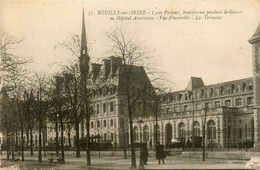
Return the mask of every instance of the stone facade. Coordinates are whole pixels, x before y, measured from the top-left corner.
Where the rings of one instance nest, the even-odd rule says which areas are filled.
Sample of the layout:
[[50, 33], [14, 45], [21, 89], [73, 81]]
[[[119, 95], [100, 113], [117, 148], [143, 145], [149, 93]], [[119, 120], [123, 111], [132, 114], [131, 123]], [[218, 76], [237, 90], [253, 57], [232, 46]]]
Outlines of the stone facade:
[[[254, 111], [253, 95], [254, 97], [253, 84], [253, 79], [250, 78], [227, 82], [213, 85], [205, 86], [201, 78], [192, 77], [186, 89], [181, 91], [174, 92], [169, 95], [165, 96], [162, 106], [164, 109], [164, 113], [159, 116], [158, 123], [160, 131], [160, 136], [159, 141], [167, 146], [172, 140], [172, 139], [185, 138], [186, 142], [191, 139], [192, 133], [192, 121], [194, 118], [194, 136], [202, 136], [203, 124], [205, 120], [205, 111], [206, 113], [206, 143], [214, 142], [216, 146], [224, 147], [228, 145], [236, 147], [239, 143], [243, 144], [247, 137], [247, 141], [254, 141], [254, 126], [253, 119]], [[153, 147], [154, 143], [154, 133], [155, 117], [145, 117], [141, 118], [146, 122], [142, 125], [141, 129], [150, 124], [148, 127], [152, 128], [150, 131], [153, 135], [149, 135]], [[136, 119], [135, 128], [140, 134], [140, 126]], [[208, 107], [206, 111], [205, 107], [206, 103]], [[137, 142], [141, 139], [136, 140]]]

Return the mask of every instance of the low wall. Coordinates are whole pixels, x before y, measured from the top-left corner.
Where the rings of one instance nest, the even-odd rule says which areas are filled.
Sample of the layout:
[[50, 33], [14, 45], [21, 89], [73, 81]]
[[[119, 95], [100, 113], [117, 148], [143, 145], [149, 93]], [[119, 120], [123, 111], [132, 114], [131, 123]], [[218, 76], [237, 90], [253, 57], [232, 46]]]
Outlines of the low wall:
[[[260, 156], [260, 153], [254, 152], [206, 152], [205, 155], [206, 158], [211, 159], [222, 159], [239, 160], [248, 160], [253, 156]], [[199, 152], [182, 152], [182, 157], [185, 158], [201, 158], [202, 160], [202, 153], [201, 151]]]

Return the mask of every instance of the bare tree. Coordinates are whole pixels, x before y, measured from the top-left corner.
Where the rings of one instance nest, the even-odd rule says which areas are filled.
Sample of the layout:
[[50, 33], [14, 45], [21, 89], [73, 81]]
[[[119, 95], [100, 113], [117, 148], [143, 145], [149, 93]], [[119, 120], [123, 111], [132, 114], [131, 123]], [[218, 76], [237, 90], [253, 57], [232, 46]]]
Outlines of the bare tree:
[[[12, 100], [12, 102], [11, 106], [13, 110], [17, 115], [16, 119], [11, 120], [13, 121], [17, 121], [17, 125], [19, 125], [20, 132], [21, 136], [22, 148], [22, 161], [24, 161], [24, 145], [23, 134], [25, 122], [24, 115], [25, 113], [22, 105], [22, 96], [23, 90], [28, 79], [27, 74], [28, 76], [28, 70], [27, 72], [26, 66], [30, 61], [30, 59], [26, 59], [20, 56], [15, 54], [14, 49], [24, 40], [22, 39], [17, 39], [14, 37], [4, 32], [1, 32], [1, 62], [0, 71], [3, 77], [1, 78], [3, 79], [1, 83], [2, 83], [8, 95]], [[16, 148], [18, 145], [18, 139], [17, 141], [18, 136], [17, 129], [19, 128], [15, 129], [16, 139]]]
[[33, 103], [35, 99], [34, 98], [32, 90], [29, 90], [25, 91], [25, 93], [24, 106], [26, 111], [25, 112], [25, 121], [26, 127], [27, 127], [29, 132], [27, 132], [31, 134], [30, 135], [28, 134], [27, 138], [27, 142], [29, 137], [28, 136], [30, 136], [30, 155], [33, 156], [33, 129], [35, 125], [36, 121], [35, 120], [34, 108], [32, 107], [34, 106]]
[[124, 85], [118, 89], [119, 93], [124, 94], [126, 101], [126, 105], [128, 113], [130, 129], [131, 156], [131, 164], [132, 168], [136, 168], [136, 161], [134, 144], [133, 127], [133, 120], [134, 108], [137, 103], [141, 100], [148, 100], [147, 92], [149, 93], [152, 86], [150, 81], [146, 74], [143, 66], [147, 57], [148, 52], [144, 51], [143, 47], [141, 42], [136, 41], [134, 36], [127, 36], [121, 29], [117, 29], [111, 32], [106, 32], [106, 35], [111, 42], [111, 49], [110, 53], [118, 57], [121, 57], [123, 62], [122, 67], [121, 75], [122, 81]]
[[68, 101], [69, 106], [71, 111], [72, 116], [71, 114], [72, 121], [74, 125], [76, 133], [76, 157], [80, 157], [80, 153], [79, 136], [79, 125], [82, 120], [85, 116], [84, 112], [82, 110], [82, 102], [80, 99], [80, 93], [79, 84], [80, 84], [78, 68], [78, 64], [74, 64], [72, 65], [67, 67], [66, 72], [63, 73], [65, 78], [64, 87], [65, 85], [65, 95]]
[[35, 83], [34, 89], [36, 94], [34, 98], [35, 98], [34, 102], [34, 109], [35, 117], [38, 123], [38, 136], [39, 140], [38, 158], [38, 162], [41, 163], [42, 161], [42, 134], [44, 126], [45, 123], [48, 116], [48, 110], [50, 106], [50, 101], [48, 93], [49, 93], [49, 83], [47, 79], [44, 74], [40, 75], [41, 74], [36, 74], [35, 77], [36, 78]]

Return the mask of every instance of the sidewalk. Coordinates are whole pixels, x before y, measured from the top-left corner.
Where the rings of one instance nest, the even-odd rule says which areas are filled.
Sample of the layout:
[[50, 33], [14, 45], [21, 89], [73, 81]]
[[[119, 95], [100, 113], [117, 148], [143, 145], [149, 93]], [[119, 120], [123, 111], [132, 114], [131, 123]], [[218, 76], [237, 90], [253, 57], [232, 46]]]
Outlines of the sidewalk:
[[[129, 169], [131, 165], [131, 161], [129, 156], [127, 159], [121, 158], [123, 157], [110, 156], [102, 156], [102, 154], [100, 159], [98, 156], [92, 156], [91, 159], [92, 166], [88, 167], [86, 165], [86, 155], [79, 158], [75, 158], [74, 156], [65, 156], [65, 164], [60, 164], [56, 162], [51, 164], [48, 160], [48, 157], [43, 157], [43, 163], [38, 163], [37, 156], [33, 157], [25, 157], [25, 162], [14, 162], [10, 161], [2, 160], [2, 164], [5, 164], [4, 167], [5, 168], [12, 166], [17, 166], [23, 169], [82, 169]], [[216, 160], [208, 159], [204, 162], [200, 159], [192, 158], [183, 158], [180, 156], [170, 156], [165, 159], [165, 164], [158, 165], [158, 161], [153, 157], [149, 157], [148, 161], [148, 165], [145, 165], [145, 169], [214, 169], [244, 169], [246, 161], [236, 160], [229, 161], [221, 159]], [[140, 158], [136, 157], [137, 167], [139, 166], [139, 159]], [[1, 158], [6, 158], [3, 154]]]

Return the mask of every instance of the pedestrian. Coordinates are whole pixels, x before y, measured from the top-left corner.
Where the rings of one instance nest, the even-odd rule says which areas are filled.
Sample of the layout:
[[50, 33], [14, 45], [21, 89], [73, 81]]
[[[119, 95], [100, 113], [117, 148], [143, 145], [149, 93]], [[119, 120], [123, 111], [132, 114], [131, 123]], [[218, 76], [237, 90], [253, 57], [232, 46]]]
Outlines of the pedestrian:
[[164, 146], [162, 145], [158, 142], [157, 141], [156, 148], [156, 159], [158, 159], [158, 164], [160, 164], [162, 159], [162, 163], [164, 164], [165, 164], [164, 160], [166, 157], [165, 151], [164, 150]]
[[144, 169], [144, 163], [145, 165], [144, 159], [145, 161], [144, 148], [143, 143], [140, 143], [140, 158], [139, 169]]
[[144, 143], [142, 153], [143, 151], [142, 157], [143, 155], [144, 165], [147, 165], [147, 163], [149, 155], [147, 147], [147, 143]]

